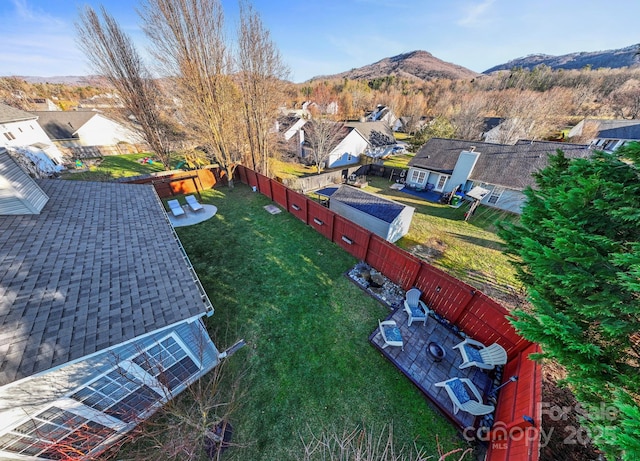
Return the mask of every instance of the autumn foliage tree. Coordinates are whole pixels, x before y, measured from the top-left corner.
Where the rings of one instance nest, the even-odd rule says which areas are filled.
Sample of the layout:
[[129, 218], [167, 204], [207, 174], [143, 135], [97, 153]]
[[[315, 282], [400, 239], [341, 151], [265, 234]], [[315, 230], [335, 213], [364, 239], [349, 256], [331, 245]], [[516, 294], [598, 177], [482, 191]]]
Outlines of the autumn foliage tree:
[[524, 337], [542, 345], [543, 356], [554, 360], [566, 368], [568, 375], [566, 381], [580, 402], [588, 409], [584, 422], [595, 443], [614, 459], [634, 460], [640, 458], [640, 425], [638, 421], [640, 394], [640, 345], [638, 335], [640, 329], [640, 173], [637, 167], [640, 160], [640, 144], [634, 143], [612, 155], [596, 151], [592, 158], [569, 160], [560, 152], [550, 157], [550, 165], [535, 176], [537, 188], [525, 190], [527, 198], [519, 225], [504, 225], [500, 233], [507, 245], [508, 253], [516, 257], [516, 267], [519, 277], [527, 288], [532, 309], [516, 311], [514, 324]]

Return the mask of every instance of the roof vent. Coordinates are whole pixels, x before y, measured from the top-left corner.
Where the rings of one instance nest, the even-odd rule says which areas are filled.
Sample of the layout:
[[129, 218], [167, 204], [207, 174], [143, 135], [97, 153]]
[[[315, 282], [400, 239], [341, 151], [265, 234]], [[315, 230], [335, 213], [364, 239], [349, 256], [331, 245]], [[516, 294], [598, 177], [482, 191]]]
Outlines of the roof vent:
[[470, 147], [469, 151], [472, 152], [474, 152], [476, 147], [477, 146], [470, 146]]

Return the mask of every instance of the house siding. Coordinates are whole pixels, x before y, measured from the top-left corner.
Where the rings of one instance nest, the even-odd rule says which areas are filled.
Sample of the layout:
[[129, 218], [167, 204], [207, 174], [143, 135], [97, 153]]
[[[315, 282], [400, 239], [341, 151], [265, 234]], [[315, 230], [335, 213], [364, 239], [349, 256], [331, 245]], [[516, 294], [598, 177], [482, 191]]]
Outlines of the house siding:
[[134, 143], [138, 143], [142, 141], [137, 134], [121, 125], [106, 118], [99, 115], [93, 117], [77, 130], [77, 134], [79, 139], [78, 144], [85, 146], [100, 146], [115, 145], [121, 142]]
[[363, 227], [388, 241], [393, 243], [408, 233], [414, 211], [413, 207], [405, 207], [394, 220], [390, 223], [371, 215], [350, 206], [335, 199], [330, 200], [329, 208], [341, 216]]
[[6, 151], [0, 148], [0, 167], [2, 170], [2, 176], [0, 176], [0, 215], [10, 215], [37, 214], [43, 209], [49, 198], [44, 192], [19, 166]]
[[367, 149], [368, 143], [356, 130], [352, 130], [338, 145], [329, 156], [327, 160], [326, 168], [334, 168], [359, 163], [361, 154]]
[[[79, 408], [101, 415], [101, 420], [110, 421], [117, 435], [124, 433], [131, 429], [137, 422], [124, 422], [74, 400], [70, 396], [100, 376], [108, 372], [124, 360], [130, 360], [139, 355], [148, 348], [170, 337], [197, 362], [198, 370], [194, 372], [181, 384], [173, 388], [170, 395], [174, 396], [185, 388], [187, 384], [203, 376], [217, 364], [218, 352], [203, 326], [201, 321], [198, 317], [192, 321], [185, 321], [173, 326], [128, 343], [86, 358], [77, 362], [10, 384], [0, 388], [0, 443], [4, 434], [52, 405], [63, 406], [71, 402]], [[0, 457], [12, 455], [11, 451], [0, 450]], [[156, 408], [164, 400], [162, 396], [152, 408]], [[166, 397], [166, 392], [159, 392], [158, 396], [163, 393]], [[146, 412], [141, 417], [147, 417]]]

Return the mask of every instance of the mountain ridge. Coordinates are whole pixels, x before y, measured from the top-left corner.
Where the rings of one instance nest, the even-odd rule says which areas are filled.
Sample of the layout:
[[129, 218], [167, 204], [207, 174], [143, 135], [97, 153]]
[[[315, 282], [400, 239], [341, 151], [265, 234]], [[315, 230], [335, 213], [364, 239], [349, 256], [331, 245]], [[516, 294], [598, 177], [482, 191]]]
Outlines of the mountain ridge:
[[585, 51], [569, 53], [562, 55], [533, 54], [511, 60], [505, 63], [494, 66], [484, 71], [483, 74], [489, 74], [493, 72], [504, 70], [510, 70], [514, 68], [533, 69], [535, 66], [543, 64], [554, 70], [562, 69], [567, 70], [583, 69], [589, 67], [594, 69], [601, 68], [617, 68], [637, 66], [640, 65], [638, 53], [640, 50], [640, 44], [636, 44], [621, 48], [601, 51], [585, 52]]
[[423, 50], [417, 50], [385, 58], [371, 64], [336, 74], [315, 76], [310, 81], [317, 80], [338, 79], [347, 78], [353, 80], [382, 78], [393, 75], [406, 79], [427, 80], [442, 78], [455, 79], [475, 78], [481, 74], [456, 64], [444, 61]]

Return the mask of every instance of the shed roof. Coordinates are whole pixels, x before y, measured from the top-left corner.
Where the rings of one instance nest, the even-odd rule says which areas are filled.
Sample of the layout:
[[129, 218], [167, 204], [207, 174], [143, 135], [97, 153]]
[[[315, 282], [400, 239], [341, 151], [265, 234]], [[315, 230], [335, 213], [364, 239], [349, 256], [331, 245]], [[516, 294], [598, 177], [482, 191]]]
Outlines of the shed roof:
[[206, 313], [205, 303], [184, 259], [184, 255], [166, 216], [164, 209], [152, 186], [56, 180], [38, 180], [39, 185], [50, 198], [39, 215], [5, 216], [0, 221], [0, 358], [0, 386], [116, 345], [156, 330]]
[[532, 174], [548, 166], [548, 154], [553, 154], [560, 148], [565, 154], [567, 158], [589, 158], [592, 152], [587, 145], [540, 141], [519, 141], [514, 145], [499, 144], [453, 139], [431, 138], [409, 162], [409, 166], [448, 174], [452, 173], [460, 154], [463, 150], [481, 153], [469, 179], [519, 190], [535, 185]]
[[343, 185], [331, 195], [331, 201], [336, 200], [360, 211], [375, 217], [387, 223], [392, 223], [407, 206], [394, 201], [386, 199], [377, 195], [371, 194], [351, 186]]

